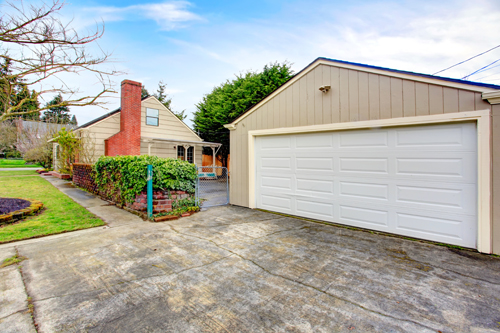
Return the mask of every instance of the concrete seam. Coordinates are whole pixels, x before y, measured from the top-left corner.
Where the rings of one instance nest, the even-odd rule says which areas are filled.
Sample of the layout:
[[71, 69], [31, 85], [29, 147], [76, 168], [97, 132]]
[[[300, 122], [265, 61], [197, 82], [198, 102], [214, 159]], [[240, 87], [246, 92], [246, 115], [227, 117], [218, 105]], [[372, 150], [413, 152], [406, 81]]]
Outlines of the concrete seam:
[[[30, 302], [28, 300], [31, 299], [32, 301], [32, 298], [28, 291], [27, 285], [26, 282], [21, 263], [17, 263], [21, 277], [21, 278], [27, 298], [28, 306], [29, 306]], [[33, 305], [33, 309], [29, 309], [27, 310], [31, 310], [31, 315], [33, 326], [36, 332], [38, 332], [38, 324], [36, 323], [35, 312], [34, 303], [32, 302], [30, 303]], [[14, 246], [17, 255], [20, 256], [19, 251], [17, 246]]]

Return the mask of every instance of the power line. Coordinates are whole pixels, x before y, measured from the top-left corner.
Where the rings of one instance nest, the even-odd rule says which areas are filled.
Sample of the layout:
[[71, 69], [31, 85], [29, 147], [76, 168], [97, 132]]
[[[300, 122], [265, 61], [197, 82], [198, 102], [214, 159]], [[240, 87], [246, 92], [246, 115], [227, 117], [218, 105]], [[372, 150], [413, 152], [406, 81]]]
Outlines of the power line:
[[468, 59], [451, 66], [442, 70], [432, 74], [432, 75], [436, 75], [437, 74], [445, 71], [459, 65], [464, 63], [475, 58], [491, 51], [495, 49], [500, 47], [500, 45], [498, 45], [486, 51], [476, 55]]
[[469, 74], [462, 78], [462, 79], [466, 79], [475, 74], [486, 70], [486, 68], [487, 68], [492, 65], [498, 62], [499, 60], [500, 62], [500, 59], [497, 59], [497, 60], [477, 70], [470, 74]]

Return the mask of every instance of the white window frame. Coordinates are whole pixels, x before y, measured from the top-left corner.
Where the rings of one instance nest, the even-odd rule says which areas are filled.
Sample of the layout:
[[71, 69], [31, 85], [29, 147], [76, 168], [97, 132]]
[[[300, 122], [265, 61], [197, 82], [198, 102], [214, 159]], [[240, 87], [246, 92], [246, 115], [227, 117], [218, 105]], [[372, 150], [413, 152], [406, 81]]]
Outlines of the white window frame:
[[[148, 126], [152, 126], [159, 127], [159, 109], [147, 108], [146, 109], [145, 120], [145, 124]], [[157, 120], [157, 124], [156, 125], [148, 124], [148, 118], [156, 119]], [[156, 117], [152, 116], [148, 116], [148, 112], [149, 110], [158, 112]]]

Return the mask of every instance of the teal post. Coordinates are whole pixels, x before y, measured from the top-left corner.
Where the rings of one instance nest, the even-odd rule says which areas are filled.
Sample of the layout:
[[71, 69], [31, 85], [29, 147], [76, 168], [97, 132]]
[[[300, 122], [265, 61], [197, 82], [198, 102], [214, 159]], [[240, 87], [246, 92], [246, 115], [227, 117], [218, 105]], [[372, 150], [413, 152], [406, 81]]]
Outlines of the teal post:
[[153, 166], [148, 164], [147, 169], [147, 213], [148, 219], [151, 219], [153, 214]]

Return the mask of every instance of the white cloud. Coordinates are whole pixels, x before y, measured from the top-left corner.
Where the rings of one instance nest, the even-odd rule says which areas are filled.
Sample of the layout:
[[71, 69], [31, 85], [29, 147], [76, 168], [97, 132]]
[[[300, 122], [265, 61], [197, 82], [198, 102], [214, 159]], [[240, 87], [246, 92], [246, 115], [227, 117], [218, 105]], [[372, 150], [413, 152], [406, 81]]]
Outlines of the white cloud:
[[155, 20], [162, 30], [174, 30], [185, 26], [188, 22], [199, 21], [203, 21], [202, 17], [188, 10], [192, 5], [186, 1], [170, 1], [168, 2], [143, 4], [141, 5], [133, 5], [125, 7], [118, 7], [106, 6], [85, 8], [84, 11], [101, 18], [106, 22], [127, 20], [148, 19]]

